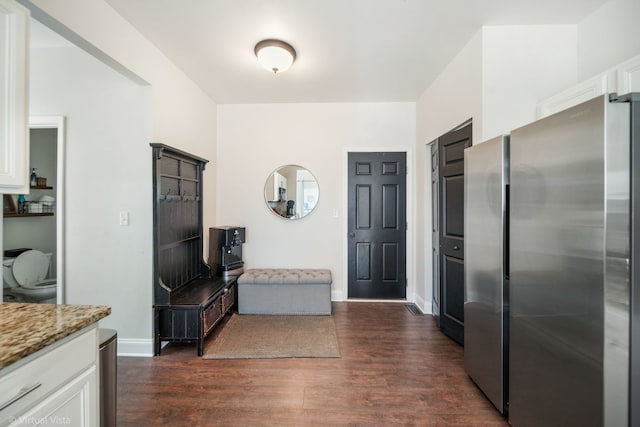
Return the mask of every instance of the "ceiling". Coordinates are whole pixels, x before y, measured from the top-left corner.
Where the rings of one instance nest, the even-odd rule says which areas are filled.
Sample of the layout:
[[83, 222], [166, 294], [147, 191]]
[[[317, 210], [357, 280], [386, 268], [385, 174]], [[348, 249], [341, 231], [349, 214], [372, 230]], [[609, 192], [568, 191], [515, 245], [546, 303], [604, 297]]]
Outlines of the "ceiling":
[[[250, 0], [105, 0], [162, 51], [214, 100], [219, 103], [344, 102], [388, 102], [415, 101], [476, 32], [485, 25], [576, 24], [608, 0]], [[290, 70], [274, 76], [258, 65], [253, 50], [256, 43], [265, 38], [277, 38], [289, 42], [297, 50], [297, 58]]]

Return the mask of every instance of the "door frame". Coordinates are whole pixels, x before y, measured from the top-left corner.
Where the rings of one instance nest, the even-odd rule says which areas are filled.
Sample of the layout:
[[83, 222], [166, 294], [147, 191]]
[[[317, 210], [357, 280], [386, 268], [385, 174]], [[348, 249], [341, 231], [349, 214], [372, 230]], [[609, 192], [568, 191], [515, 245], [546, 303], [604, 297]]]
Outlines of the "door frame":
[[[427, 195], [427, 187], [429, 196], [424, 199], [425, 224], [424, 233], [424, 259], [425, 265], [431, 265], [431, 270], [428, 272], [425, 268], [425, 272], [424, 292], [425, 298], [430, 295], [430, 301], [425, 301], [425, 307], [430, 307], [430, 314], [435, 318], [439, 328], [439, 319], [440, 295], [438, 290], [438, 303], [437, 308], [434, 304], [435, 294], [435, 284], [440, 282], [440, 274], [439, 261], [434, 262], [433, 252], [437, 249], [437, 260], [439, 260], [439, 239], [434, 236], [439, 233], [439, 222], [435, 233], [433, 229], [434, 223], [434, 212], [440, 208], [439, 203], [439, 189], [437, 194], [434, 195], [432, 177], [432, 146], [438, 147], [438, 137], [425, 145], [426, 156], [425, 160], [424, 179], [424, 194]], [[438, 170], [439, 168], [439, 156], [438, 158]], [[440, 215], [438, 210], [438, 221]]]
[[65, 300], [64, 288], [65, 278], [65, 255], [64, 251], [65, 247], [64, 241], [65, 237], [64, 221], [65, 193], [65, 120], [64, 116], [29, 116], [29, 130], [34, 129], [57, 129], [56, 166], [56, 199], [55, 203], [56, 231], [56, 273], [57, 295], [57, 304], [64, 304]]
[[[342, 284], [336, 294], [331, 296], [333, 301], [348, 301], [348, 153], [353, 152], [402, 152], [406, 154], [406, 163], [408, 172], [406, 176], [406, 218], [407, 222], [406, 239], [406, 277], [407, 281], [406, 298], [402, 300], [370, 299], [357, 299], [357, 301], [415, 303], [416, 296], [415, 277], [415, 229], [416, 225], [415, 218], [415, 205], [414, 196], [416, 170], [414, 156], [414, 148], [404, 147], [343, 147], [342, 176], [342, 204], [341, 208], [342, 216], [342, 252], [343, 265]], [[339, 218], [339, 212], [336, 208], [333, 213], [334, 218]]]

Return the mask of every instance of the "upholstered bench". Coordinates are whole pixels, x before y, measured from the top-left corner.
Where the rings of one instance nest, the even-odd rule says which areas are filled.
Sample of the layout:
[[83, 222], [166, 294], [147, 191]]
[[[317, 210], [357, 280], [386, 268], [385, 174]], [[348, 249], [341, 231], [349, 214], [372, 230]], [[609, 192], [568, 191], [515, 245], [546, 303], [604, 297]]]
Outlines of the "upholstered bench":
[[238, 293], [238, 314], [303, 315], [331, 315], [331, 285], [332, 281], [331, 272], [325, 269], [249, 269], [237, 279]]

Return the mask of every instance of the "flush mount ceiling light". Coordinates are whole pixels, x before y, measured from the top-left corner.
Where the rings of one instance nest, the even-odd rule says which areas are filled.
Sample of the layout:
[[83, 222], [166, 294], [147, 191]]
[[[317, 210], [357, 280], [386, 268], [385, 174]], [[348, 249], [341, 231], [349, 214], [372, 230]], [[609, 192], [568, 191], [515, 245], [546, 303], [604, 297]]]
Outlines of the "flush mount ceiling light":
[[296, 58], [296, 51], [291, 45], [283, 41], [274, 39], [266, 39], [268, 40], [263, 40], [256, 44], [254, 51], [259, 63], [266, 69], [274, 73], [274, 74], [285, 71], [292, 65]]

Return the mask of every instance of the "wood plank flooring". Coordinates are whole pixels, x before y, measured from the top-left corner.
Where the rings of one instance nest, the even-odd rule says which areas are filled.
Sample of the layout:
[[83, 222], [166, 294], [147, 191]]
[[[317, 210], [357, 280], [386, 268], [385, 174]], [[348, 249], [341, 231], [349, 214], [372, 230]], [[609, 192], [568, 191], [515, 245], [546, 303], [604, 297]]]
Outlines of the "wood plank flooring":
[[118, 426], [436, 426], [509, 426], [506, 422], [471, 381], [463, 370], [463, 349], [438, 331], [432, 316], [413, 316], [404, 304], [386, 303], [342, 302], [333, 305], [335, 323], [342, 357], [338, 359], [205, 360], [196, 357], [194, 345], [168, 345], [159, 357], [149, 358], [118, 357]]

